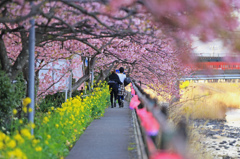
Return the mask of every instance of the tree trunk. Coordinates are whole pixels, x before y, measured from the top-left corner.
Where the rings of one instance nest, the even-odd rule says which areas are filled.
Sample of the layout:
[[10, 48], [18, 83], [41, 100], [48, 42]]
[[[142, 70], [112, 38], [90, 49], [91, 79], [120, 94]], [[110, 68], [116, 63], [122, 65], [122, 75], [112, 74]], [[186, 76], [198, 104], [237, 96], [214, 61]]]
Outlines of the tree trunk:
[[116, 67], [115, 64], [115, 62], [113, 62], [110, 67], [109, 67], [105, 70], [101, 70], [99, 78], [96, 80], [96, 83], [99, 83], [100, 81], [104, 81], [109, 74], [110, 71], [115, 67]]
[[78, 89], [86, 80], [90, 79], [90, 69], [91, 71], [93, 67], [94, 69], [95, 64], [96, 56], [90, 58], [92, 59], [88, 62], [90, 67], [86, 67], [84, 75], [77, 81], [76, 82], [72, 87], [72, 92]]

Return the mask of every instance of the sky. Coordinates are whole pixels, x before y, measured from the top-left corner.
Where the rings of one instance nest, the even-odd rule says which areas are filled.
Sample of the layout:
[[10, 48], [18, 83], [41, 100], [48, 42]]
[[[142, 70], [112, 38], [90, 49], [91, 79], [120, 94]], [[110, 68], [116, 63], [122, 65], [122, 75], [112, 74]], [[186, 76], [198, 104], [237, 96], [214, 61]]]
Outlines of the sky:
[[211, 42], [205, 43], [204, 43], [200, 41], [196, 38], [194, 38], [193, 49], [194, 47], [194, 53], [198, 55], [199, 56], [208, 56], [219, 57], [223, 56], [228, 53], [228, 51], [225, 47], [224, 49], [222, 42], [219, 40], [215, 40]]
[[[223, 43], [219, 40], [215, 40], [211, 42], [205, 43], [201, 42], [197, 37], [193, 37], [194, 41], [193, 45], [194, 51], [194, 53], [198, 55], [199, 56], [209, 56], [218, 57], [225, 56], [230, 51], [223, 47]], [[233, 12], [233, 16], [237, 16], [238, 17], [239, 25], [240, 23], [240, 13], [238, 11], [234, 11], [236, 12]], [[240, 25], [237, 29], [237, 31], [240, 31]]]

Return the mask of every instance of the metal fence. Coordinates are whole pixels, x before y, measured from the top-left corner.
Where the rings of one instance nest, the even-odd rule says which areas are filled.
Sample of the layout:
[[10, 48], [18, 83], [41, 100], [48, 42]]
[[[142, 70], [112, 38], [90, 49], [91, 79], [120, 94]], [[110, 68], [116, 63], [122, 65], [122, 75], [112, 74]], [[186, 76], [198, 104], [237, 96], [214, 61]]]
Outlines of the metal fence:
[[[169, 123], [167, 117], [167, 110], [166, 106], [159, 105], [156, 99], [151, 98], [149, 94], [145, 93], [141, 87], [134, 82], [132, 82], [132, 87], [135, 91], [135, 94], [131, 94], [134, 96], [137, 95], [140, 103], [133, 111], [133, 117], [134, 121], [135, 133], [137, 141], [138, 152], [141, 159], [149, 159], [147, 158], [156, 159], [161, 158], [161, 155], [169, 155], [169, 156], [173, 155], [177, 158], [187, 158], [187, 153], [186, 149], [187, 145], [186, 125], [180, 123], [177, 127]], [[140, 118], [138, 112], [141, 108], [147, 110], [147, 114], [153, 117], [152, 119], [157, 121], [159, 128], [156, 134], [149, 134], [147, 131], [147, 123], [146, 118]], [[170, 148], [171, 146], [171, 152]], [[152, 122], [154, 121], [149, 121]]]

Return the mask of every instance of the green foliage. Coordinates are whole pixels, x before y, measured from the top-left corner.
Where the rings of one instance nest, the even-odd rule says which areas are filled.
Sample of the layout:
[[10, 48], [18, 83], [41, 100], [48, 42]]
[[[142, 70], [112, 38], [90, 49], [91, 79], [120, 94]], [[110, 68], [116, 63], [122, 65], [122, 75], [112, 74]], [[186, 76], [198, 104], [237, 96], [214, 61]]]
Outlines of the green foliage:
[[[38, 112], [38, 116], [35, 116], [35, 126], [31, 124], [25, 125], [21, 124], [20, 119], [15, 121], [17, 125], [17, 122], [19, 127], [17, 131], [9, 135], [5, 135], [0, 130], [0, 137], [3, 137], [2, 141], [9, 141], [7, 142], [2, 142], [0, 153], [2, 158], [7, 158], [11, 153], [11, 158], [33, 158], [44, 159], [48, 158], [55, 159], [63, 158], [68, 155], [69, 151], [82, 133], [89, 124], [94, 119], [98, 118], [103, 115], [107, 107], [107, 103], [109, 103], [109, 89], [106, 84], [101, 88], [97, 88], [90, 94], [83, 99], [78, 96], [69, 99], [64, 103], [63, 103], [61, 108], [53, 108], [49, 109], [47, 113]], [[31, 136], [30, 131], [30, 127], [35, 127], [34, 131], [34, 136]]]
[[23, 76], [22, 73], [21, 74], [17, 76], [16, 81], [13, 85], [14, 89], [14, 94], [15, 94], [14, 98], [16, 99], [17, 107], [21, 106], [22, 99], [26, 97], [26, 91], [27, 87]]
[[50, 95], [50, 94], [45, 97], [41, 102], [39, 105], [41, 111], [44, 112], [46, 112], [50, 109], [48, 108], [55, 107], [61, 107], [61, 105], [64, 101], [65, 99], [64, 92], [58, 92], [52, 95]]
[[13, 85], [11, 82], [9, 78], [4, 71], [0, 71], [0, 124], [1, 128], [2, 126], [8, 129], [7, 125], [8, 126], [11, 120], [12, 112], [13, 109], [17, 109], [21, 106], [21, 102], [25, 95], [26, 85], [25, 87], [24, 80], [22, 74], [20, 74], [16, 79], [16, 81]]
[[[61, 107], [61, 104], [65, 102], [65, 92], [57, 92], [57, 93], [50, 95], [52, 94], [47, 95], [43, 100], [42, 99], [39, 105], [40, 111], [45, 112], [46, 112], [52, 107], [56, 107], [54, 108]], [[72, 93], [72, 97], [74, 97], [78, 95], [81, 95], [82, 91], [75, 91]]]

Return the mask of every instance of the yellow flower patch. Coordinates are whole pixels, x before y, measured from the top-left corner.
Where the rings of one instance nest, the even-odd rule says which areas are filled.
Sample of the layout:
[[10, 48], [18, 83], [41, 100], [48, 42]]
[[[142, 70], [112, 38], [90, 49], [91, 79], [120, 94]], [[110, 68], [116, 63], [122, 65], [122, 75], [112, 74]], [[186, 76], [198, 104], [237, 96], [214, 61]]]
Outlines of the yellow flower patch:
[[25, 108], [28, 104], [32, 103], [31, 102], [31, 98], [27, 97], [23, 99], [22, 103]]

